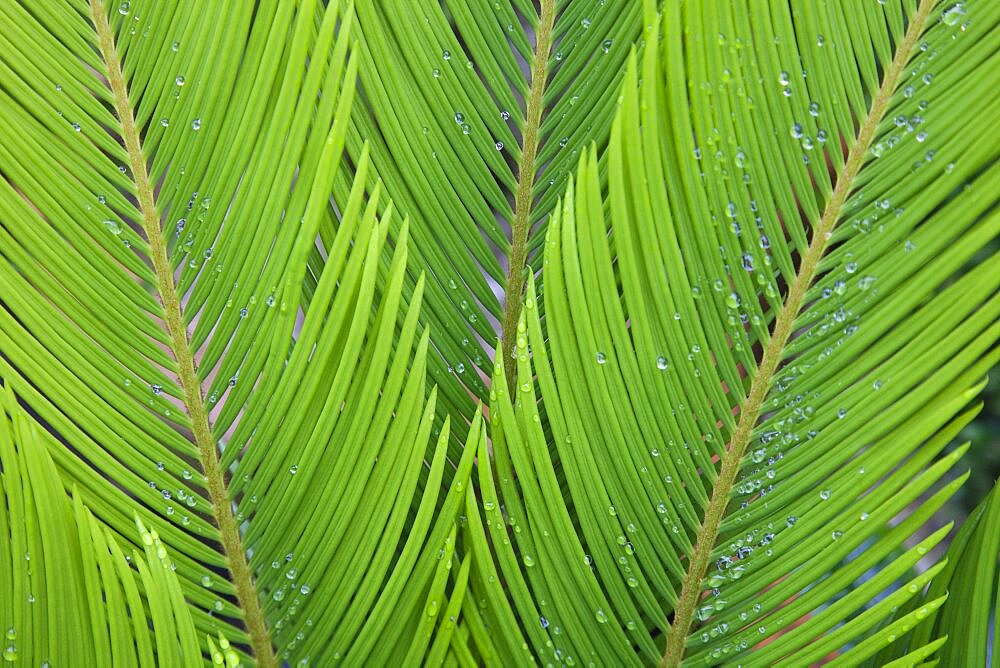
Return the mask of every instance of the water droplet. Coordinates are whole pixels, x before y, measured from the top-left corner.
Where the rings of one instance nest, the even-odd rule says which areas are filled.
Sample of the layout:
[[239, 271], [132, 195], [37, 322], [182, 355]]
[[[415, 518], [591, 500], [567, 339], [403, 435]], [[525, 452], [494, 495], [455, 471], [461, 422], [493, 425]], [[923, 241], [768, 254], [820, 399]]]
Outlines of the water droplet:
[[200, 118], [195, 118], [192, 122], [191, 126], [192, 130], [196, 131], [200, 130], [202, 123]]
[[790, 79], [789, 75], [787, 71], [781, 71], [779, 74], [778, 81], [782, 86], [786, 86], [790, 83]]
[[293, 475], [297, 474], [298, 470], [298, 465], [292, 465], [289, 470], [289, 474]]
[[843, 536], [843, 532], [838, 530], [834, 530], [831, 535], [831, 539], [835, 541], [839, 539]]
[[667, 369], [669, 365], [666, 356], [659, 356], [656, 361], [657, 367], [658, 369], [663, 370]]
[[449, 50], [443, 50], [442, 55], [442, 56], [445, 61], [449, 61], [451, 57], [451, 54]]
[[605, 40], [602, 44], [602, 49], [605, 54], [609, 53], [613, 43], [612, 40], [608, 39], [609, 40]]
[[121, 3], [118, 8], [119, 14], [123, 15], [127, 15], [130, 10], [130, 2], [126, 1]]
[[602, 352], [598, 351], [596, 354], [596, 360], [598, 364], [605, 364], [607, 360], [605, 354]]
[[151, 390], [154, 395], [160, 395], [162, 392], [162, 388], [160, 385], [154, 384], [151, 386]]
[[828, 489], [823, 489], [819, 494], [820, 498], [825, 501], [826, 500], [828, 500], [831, 496], [831, 491]]
[[966, 14], [964, 3], [959, 2], [946, 9], [942, 14], [941, 19], [947, 25], [956, 25]]
[[184, 76], [182, 76], [178, 75], [175, 79], [175, 83], [177, 87], [182, 87], [185, 85], [186, 81]]
[[608, 619], [606, 614], [603, 609], [598, 608], [595, 613], [595, 617], [598, 622], [602, 624], [606, 623]]
[[109, 219], [102, 222], [108, 231], [117, 236], [121, 234], [122, 230], [122, 227], [119, 221]]
[[544, 616], [540, 616], [539, 619], [540, 624], [543, 629], [547, 629], [549, 626], [549, 620]]
[[820, 105], [816, 102], [810, 102], [808, 109], [810, 115], [814, 117], [818, 117], [820, 110]]
[[504, 143], [500, 141], [496, 141], [498, 142], [495, 142], [495, 147], [497, 151], [501, 151], [504, 147]]

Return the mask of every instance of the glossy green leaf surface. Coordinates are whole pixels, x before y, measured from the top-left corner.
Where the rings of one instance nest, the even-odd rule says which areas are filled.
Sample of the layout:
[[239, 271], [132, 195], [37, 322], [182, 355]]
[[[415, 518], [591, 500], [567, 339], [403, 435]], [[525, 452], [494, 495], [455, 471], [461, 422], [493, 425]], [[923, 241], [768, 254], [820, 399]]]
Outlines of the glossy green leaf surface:
[[194, 6], [169, 0], [0, 2], [0, 620], [19, 662], [58, 665], [492, 665], [978, 665], [996, 654], [996, 492], [956, 531], [945, 506], [976, 462], [953, 440], [981, 409], [975, 399], [1000, 355], [998, 257], [1000, 3], [921, 0], [761, 3], [720, 0], [267, 0]]

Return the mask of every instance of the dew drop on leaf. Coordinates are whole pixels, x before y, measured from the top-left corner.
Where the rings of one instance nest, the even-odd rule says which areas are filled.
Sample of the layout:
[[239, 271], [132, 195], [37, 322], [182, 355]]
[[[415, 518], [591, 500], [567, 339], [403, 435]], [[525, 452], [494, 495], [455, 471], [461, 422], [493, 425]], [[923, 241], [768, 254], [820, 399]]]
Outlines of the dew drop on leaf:
[[964, 3], [960, 2], [951, 6], [944, 11], [941, 16], [942, 21], [947, 25], [955, 25], [966, 15], [966, 11], [964, 7]]

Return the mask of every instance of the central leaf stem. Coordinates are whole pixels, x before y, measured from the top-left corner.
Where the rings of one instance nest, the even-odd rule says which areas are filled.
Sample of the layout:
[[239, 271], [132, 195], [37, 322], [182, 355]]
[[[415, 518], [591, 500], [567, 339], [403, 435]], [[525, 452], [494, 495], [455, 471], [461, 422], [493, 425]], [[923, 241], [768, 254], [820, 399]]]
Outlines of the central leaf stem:
[[555, 20], [555, 0], [542, 0], [539, 22], [535, 32], [536, 42], [531, 74], [531, 85], [527, 101], [521, 158], [518, 165], [518, 184], [515, 196], [515, 210], [512, 224], [511, 245], [505, 289], [505, 302], [501, 336], [501, 351], [509, 387], [513, 385], [513, 380], [516, 367], [512, 358], [516, 337], [516, 328], [521, 309], [522, 299], [525, 286], [525, 268], [529, 235], [531, 228], [531, 215], [534, 201], [533, 190], [536, 172], [535, 162], [539, 145], [539, 134], [544, 103], [544, 95]]
[[791, 285], [783, 307], [775, 322], [773, 332], [764, 351], [748, 396], [741, 409], [739, 421], [731, 439], [712, 493], [675, 609], [674, 620], [668, 636], [661, 667], [679, 666], [684, 655], [687, 636], [702, 590], [702, 583], [743, 457], [775, 374], [784, 354], [784, 350], [827, 247], [829, 236], [837, 223], [879, 124], [887, 109], [901, 73], [908, 61], [914, 45], [922, 32], [935, 0], [922, 0], [886, 72], [880, 88], [872, 100], [869, 113], [860, 126], [845, 164], [837, 179], [834, 191], [814, 231], [810, 245], [804, 254], [797, 274]]
[[115, 105], [136, 186], [144, 231], [148, 242], [172, 350], [178, 365], [178, 373], [200, 458], [214, 517], [239, 603], [241, 607], [254, 656], [260, 666], [269, 668], [277, 665], [270, 637], [232, 508], [215, 440], [210, 427], [189, 339], [161, 225], [132, 107], [103, 0], [90, 0], [91, 12]]

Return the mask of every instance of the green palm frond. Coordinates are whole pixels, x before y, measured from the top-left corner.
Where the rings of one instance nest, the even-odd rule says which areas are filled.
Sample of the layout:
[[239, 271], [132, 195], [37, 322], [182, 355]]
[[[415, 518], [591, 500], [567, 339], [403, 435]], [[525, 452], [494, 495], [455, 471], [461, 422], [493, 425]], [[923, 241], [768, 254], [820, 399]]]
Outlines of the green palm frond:
[[428, 335], [417, 330], [423, 280], [402, 300], [408, 246], [406, 224], [395, 225], [392, 207], [379, 207], [379, 186], [366, 193], [368, 161], [363, 150], [353, 185], [333, 206], [328, 196], [342, 160], [358, 63], [348, 52], [353, 14], [343, 3], [221, 4], [212, 20], [198, 20], [181, 5], [134, 2], [110, 6], [96, 0], [72, 13], [58, 3], [4, 4], [2, 112], [9, 129], [0, 143], [3, 307], [0, 311], [0, 376], [49, 429], [40, 436], [67, 487], [79, 489], [91, 511], [123, 545], [136, 542], [134, 514], [160, 530], [199, 633], [222, 633], [266, 666], [294, 654], [322, 663], [338, 656], [420, 656], [425, 649], [411, 641], [429, 596], [442, 597], [453, 582], [434, 579], [464, 494], [448, 502], [440, 493], [442, 477], [468, 477], [472, 455], [455, 473], [444, 458], [448, 425], [433, 427], [435, 395], [424, 385]]
[[[3, 661], [28, 665], [154, 665], [192, 665], [201, 662], [203, 648], [175, 573], [171, 570], [169, 556], [154, 530], [137, 521], [129, 537], [137, 546], [127, 556], [113, 534], [96, 520], [75, 491], [71, 502], [59, 481], [58, 471], [37, 434], [38, 427], [17, 403], [11, 390], [0, 391], [0, 589], [0, 616], [5, 622]], [[229, 666], [239, 665], [239, 657], [229, 649]], [[227, 653], [216, 650], [225, 662]]]
[[614, 110], [608, 92], [618, 89], [629, 47], [640, 35], [641, 3], [636, 1], [574, 2], [510, 0], [483, 2], [463, 0], [404, 2], [357, 3], [361, 53], [360, 82], [367, 112], [354, 114], [349, 149], [353, 157], [370, 144], [373, 170], [381, 178], [392, 201], [412, 222], [411, 282], [420, 272], [427, 271], [427, 304], [424, 311], [440, 358], [431, 357], [428, 368], [451, 414], [469, 415], [475, 406], [469, 393], [485, 401], [492, 346], [499, 330], [507, 356], [512, 351], [513, 331], [522, 302], [526, 265], [541, 246], [546, 221], [582, 148], [594, 141], [604, 145]]
[[[948, 446], [980, 408], [971, 403], [1000, 355], [1000, 272], [986, 250], [999, 232], [1000, 150], [990, 134], [1000, 111], [1000, 4], [989, 0], [736, 3], [725, 0], [414, 0], [267, 0], [200, 7], [162, 0], [0, 3], [0, 538], [1, 628], [12, 628], [19, 661], [67, 663], [304, 665], [630, 665], [913, 664], [983, 658], [996, 587], [977, 589], [968, 563], [994, 553], [995, 502], [978, 510], [939, 562], [950, 528], [930, 521], [964, 480], [966, 446]], [[964, 604], [979, 610], [976, 631], [957, 644]], [[976, 573], [995, 585], [995, 559]]]
[[[499, 359], [493, 377], [493, 462], [480, 468], [482, 522], [470, 525], [474, 554], [492, 553], [492, 563], [477, 563], [471, 591], [487, 600], [494, 646], [521, 660], [621, 663], [812, 663], [848, 646], [839, 659], [850, 666], [867, 660], [945, 601], [941, 591], [908, 617], [877, 626], [928, 583], [941, 566], [913, 575], [916, 564], [948, 531], [922, 532], [922, 526], [965, 478], [949, 475], [965, 448], [942, 457], [942, 450], [977, 411], [966, 407], [997, 357], [998, 275], [991, 259], [944, 286], [998, 231], [996, 146], [969, 141], [990, 131], [981, 108], [994, 104], [997, 6], [967, 2], [974, 20], [964, 35], [930, 1], [917, 6], [881, 7], [855, 26], [834, 21], [814, 2], [779, 8], [753, 22], [740, 6], [668, 6], [645, 42], [660, 45], [631, 60], [608, 151], [606, 189], [596, 152], [587, 154], [548, 228], [541, 299], [530, 286], [519, 330], [517, 386], [508, 388]], [[872, 70], [839, 74], [822, 49], [873, 62]]]

